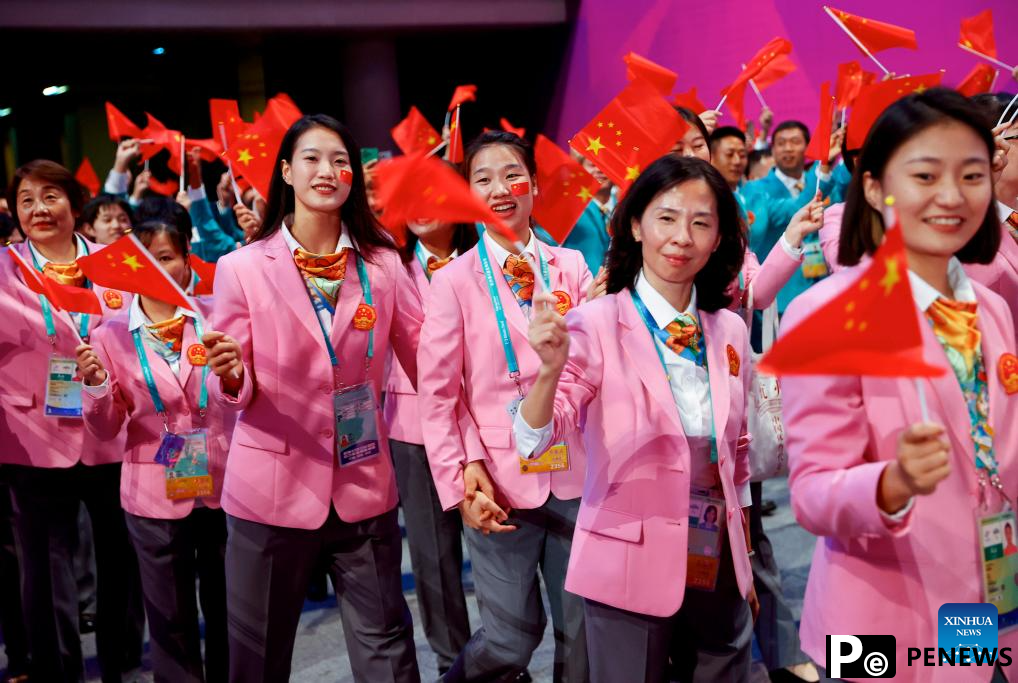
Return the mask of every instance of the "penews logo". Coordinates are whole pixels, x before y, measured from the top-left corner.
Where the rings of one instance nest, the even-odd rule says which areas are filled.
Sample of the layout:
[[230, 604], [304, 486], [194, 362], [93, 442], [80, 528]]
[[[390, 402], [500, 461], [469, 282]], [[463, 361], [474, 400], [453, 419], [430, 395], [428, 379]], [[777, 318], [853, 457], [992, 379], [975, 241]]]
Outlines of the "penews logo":
[[895, 655], [896, 645], [895, 637], [890, 635], [828, 635], [826, 643], [827, 675], [834, 679], [845, 678], [894, 678], [896, 671]]

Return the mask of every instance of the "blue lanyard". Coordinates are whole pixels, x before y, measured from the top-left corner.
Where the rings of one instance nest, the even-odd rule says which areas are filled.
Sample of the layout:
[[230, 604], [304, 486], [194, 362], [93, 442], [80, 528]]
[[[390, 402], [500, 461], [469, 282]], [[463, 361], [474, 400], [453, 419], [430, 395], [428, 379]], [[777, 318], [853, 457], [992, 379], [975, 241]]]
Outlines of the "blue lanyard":
[[[318, 312], [323, 308], [334, 315], [335, 309], [316, 291], [306, 286], [308, 293], [315, 311], [315, 317], [319, 324], [332, 367], [337, 370], [340, 364], [334, 350], [327, 330]], [[355, 251], [354, 256], [356, 263], [364, 300], [368, 306], [373, 306], [369, 275], [363, 260]], [[373, 326], [369, 331], [368, 347], [366, 357], [366, 364], [370, 365], [374, 352], [374, 331]]]
[[431, 279], [431, 275], [428, 269], [427, 261], [426, 261], [420, 241], [418, 241], [415, 246], [415, 255], [429, 283]]
[[[660, 339], [664, 344], [669, 335], [657, 325], [649, 311], [634, 287], [630, 290], [633, 302], [645, 325], [652, 337], [652, 343], [658, 356], [665, 373], [667, 381], [671, 384], [671, 378], [661, 349], [654, 339]], [[710, 387], [710, 378], [706, 360], [706, 341], [705, 336], [701, 334], [702, 341], [700, 353], [701, 359], [687, 348], [680, 354], [700, 365], [708, 374], [707, 378], [708, 402], [710, 406], [711, 426], [710, 451], [710, 463], [718, 463], [718, 454], [713, 402]], [[698, 313], [697, 315], [697, 324], [700, 324]]]
[[[484, 235], [478, 241], [477, 246], [491, 301], [509, 372], [509, 376], [516, 385], [521, 397], [523, 393], [519, 380], [520, 374], [518, 362], [513, 346], [504, 310], [497, 290], [497, 286], [493, 270], [486, 249]], [[547, 265], [541, 257], [540, 249], [536, 248], [538, 263], [546, 283], [550, 281], [549, 270]]]
[[[166, 421], [166, 410], [158, 391], [150, 365], [147, 358], [141, 337], [140, 328], [135, 328], [132, 333], [135, 349], [150, 396], [157, 413]], [[200, 416], [204, 417], [208, 403], [208, 393], [206, 383], [208, 371], [207, 363], [202, 369], [201, 384], [198, 407]], [[199, 340], [203, 337], [203, 331], [200, 321], [193, 319], [196, 335]]]
[[[39, 297], [47, 335], [51, 343], [55, 343], [56, 331], [51, 311], [51, 307], [46, 297], [40, 294]], [[89, 332], [89, 328], [90, 314], [83, 313], [79, 315], [79, 336], [83, 339], [87, 339]], [[42, 273], [43, 269], [36, 258], [34, 249], [29, 240], [29, 247], [28, 251], [32, 258], [33, 264], [38, 272]], [[87, 244], [80, 236], [76, 235], [75, 236], [80, 246], [87, 256], [89, 253]], [[86, 286], [91, 289], [91, 282], [86, 280]]]

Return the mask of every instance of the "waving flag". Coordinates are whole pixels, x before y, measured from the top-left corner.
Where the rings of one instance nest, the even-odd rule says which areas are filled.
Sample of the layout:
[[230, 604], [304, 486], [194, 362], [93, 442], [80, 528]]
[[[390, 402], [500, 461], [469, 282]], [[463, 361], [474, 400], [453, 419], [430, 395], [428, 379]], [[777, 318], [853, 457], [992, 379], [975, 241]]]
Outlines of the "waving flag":
[[538, 134], [534, 148], [537, 170], [537, 185], [540, 191], [535, 200], [533, 214], [538, 223], [560, 244], [566, 239], [599, 188], [599, 183], [569, 154], [545, 136]]
[[674, 87], [678, 77], [677, 73], [633, 52], [629, 52], [622, 58], [627, 68], [627, 80], [632, 81], [638, 79], [645, 80], [666, 96], [670, 93]]
[[88, 279], [99, 285], [149, 297], [193, 311], [193, 305], [180, 286], [163, 268], [133, 233], [129, 233], [108, 246], [90, 255], [79, 257], [77, 263]]

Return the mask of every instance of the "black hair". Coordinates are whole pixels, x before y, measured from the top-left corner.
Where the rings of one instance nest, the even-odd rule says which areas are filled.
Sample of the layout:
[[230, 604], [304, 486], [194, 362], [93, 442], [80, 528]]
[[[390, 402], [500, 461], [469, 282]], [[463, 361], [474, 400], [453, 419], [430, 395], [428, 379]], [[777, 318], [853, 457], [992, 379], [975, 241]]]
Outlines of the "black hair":
[[132, 210], [128, 202], [120, 197], [112, 194], [101, 193], [86, 203], [83, 208], [81, 213], [80, 222], [82, 225], [94, 223], [103, 209], [107, 207], [118, 206], [127, 214], [129, 222], [133, 220], [132, 215]]
[[747, 179], [753, 165], [760, 162], [765, 159], [773, 156], [772, 150], [768, 147], [760, 149], [754, 149], [750, 150], [747, 156], [747, 164], [745, 172]]
[[178, 231], [190, 238], [193, 228], [192, 221], [188, 210], [171, 198], [158, 195], [154, 195], [145, 198], [134, 212], [133, 221], [141, 224], [152, 221], [167, 223], [174, 225]]
[[7, 213], [0, 212], [0, 246], [9, 241], [16, 230], [24, 240], [24, 234], [11, 215]]
[[709, 143], [711, 139], [711, 135], [707, 130], [706, 126], [697, 114], [687, 107], [677, 105], [673, 105], [674, 108], [686, 122], [698, 128], [704, 139], [704, 141]]
[[132, 232], [146, 248], [150, 247], [154, 237], [159, 234], [165, 234], [185, 259], [189, 256], [190, 231], [182, 231], [178, 225], [172, 222], [155, 219], [149, 219], [132, 228]]
[[796, 129], [801, 131], [803, 134], [807, 145], [809, 144], [811, 137], [808, 127], [800, 121], [796, 120], [787, 120], [777, 125], [772, 132], [771, 137], [772, 145], [777, 136], [778, 133], [788, 130]]
[[746, 143], [746, 134], [741, 130], [734, 126], [721, 126], [712, 132], [709, 139], [712, 150], [712, 152], [718, 142], [726, 138], [731, 137]]
[[990, 121], [991, 125], [1000, 119], [1006, 108], [1014, 96], [1012, 93], [1001, 92], [997, 93], [984, 93], [975, 95], [970, 98], [971, 102], [985, 114]]
[[470, 168], [472, 161], [483, 148], [495, 145], [503, 145], [509, 147], [521, 157], [527, 170], [531, 177], [536, 179], [536, 161], [532, 145], [526, 140], [513, 133], [499, 130], [490, 130], [484, 132], [472, 140], [466, 148], [461, 173], [469, 183]]
[[679, 157], [669, 154], [656, 160], [636, 179], [614, 211], [611, 221], [612, 241], [606, 258], [608, 294], [634, 287], [643, 264], [642, 247], [633, 235], [632, 222], [641, 219], [647, 208], [656, 196], [684, 182], [703, 179], [710, 188], [716, 200], [720, 240], [718, 246], [695, 278], [698, 308], [710, 312], [725, 308], [732, 302], [726, 291], [741, 270], [746, 247], [745, 227], [739, 213], [738, 204], [726, 181], [712, 165], [696, 157]]
[[[913, 93], [893, 103], [881, 114], [868, 133], [846, 194], [846, 204], [841, 227], [838, 261], [844, 265], [856, 265], [864, 255], [874, 253], [881, 243], [885, 228], [881, 212], [871, 207], [865, 196], [863, 181], [866, 174], [877, 179], [882, 178], [889, 160], [901, 146], [930, 127], [947, 122], [961, 123], [974, 131], [985, 144], [988, 160], [992, 161], [995, 145], [991, 132], [991, 125], [982, 112], [964, 96], [949, 88], [933, 88], [921, 93]], [[995, 206], [991, 200], [980, 227], [972, 239], [955, 254], [962, 263], [990, 263], [996, 255], [1002, 237]]]
[[302, 135], [313, 128], [323, 128], [337, 134], [346, 148], [353, 176], [349, 195], [339, 211], [342, 220], [362, 257], [370, 262], [379, 250], [393, 249], [395, 245], [371, 210], [368, 202], [363, 168], [360, 163], [360, 147], [347, 127], [335, 118], [325, 114], [303, 115], [290, 127], [283, 138], [277, 157], [266, 203], [266, 214], [262, 223], [252, 238], [252, 242], [267, 239], [279, 230], [285, 218], [295, 211], [295, 197], [293, 188], [282, 179], [282, 162], [292, 163], [295, 145]]

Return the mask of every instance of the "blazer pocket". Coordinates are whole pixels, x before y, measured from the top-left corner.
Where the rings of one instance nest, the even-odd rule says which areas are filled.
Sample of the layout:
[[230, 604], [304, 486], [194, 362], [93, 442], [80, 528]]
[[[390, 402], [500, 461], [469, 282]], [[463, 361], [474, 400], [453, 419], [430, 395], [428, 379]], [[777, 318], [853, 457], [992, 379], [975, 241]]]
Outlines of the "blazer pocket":
[[0, 402], [13, 407], [26, 409], [34, 407], [35, 403], [35, 394], [30, 392], [25, 393], [0, 394]]
[[288, 454], [289, 450], [286, 435], [276, 432], [270, 432], [253, 425], [238, 422], [235, 428], [234, 440], [237, 445], [282, 454]]
[[507, 449], [512, 447], [511, 434], [511, 429], [503, 428], [478, 428], [479, 437], [486, 448]]
[[610, 509], [587, 506], [581, 504], [577, 519], [577, 526], [587, 531], [612, 538], [633, 543], [640, 543], [642, 539], [642, 533], [643, 521], [642, 517], [625, 512]]

